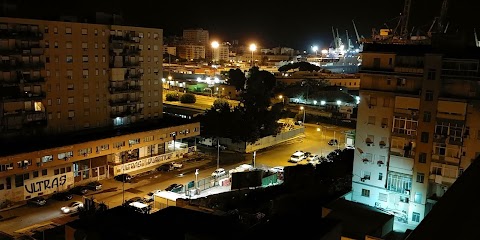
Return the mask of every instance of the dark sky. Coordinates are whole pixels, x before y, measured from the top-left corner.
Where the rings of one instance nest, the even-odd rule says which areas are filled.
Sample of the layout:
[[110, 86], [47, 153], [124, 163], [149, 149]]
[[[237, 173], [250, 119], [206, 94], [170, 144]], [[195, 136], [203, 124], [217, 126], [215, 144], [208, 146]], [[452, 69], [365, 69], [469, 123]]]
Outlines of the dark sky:
[[[323, 0], [311, 1], [275, 1], [267, 2], [259, 0], [229, 1], [212, 0], [208, 1], [142, 0], [127, 1], [93, 0], [74, 1], [68, 0], [61, 1], [45, 0], [40, 1], [24, 0], [19, 0], [20, 4], [18, 10], [23, 14], [38, 17], [52, 17], [60, 14], [71, 15], [85, 15], [98, 11], [122, 13], [126, 21], [131, 24], [162, 28], [165, 35], [181, 35], [183, 29], [200, 27], [209, 30], [211, 37], [223, 41], [228, 41], [236, 39], [246, 43], [253, 41], [265, 47], [282, 46], [293, 47], [297, 49], [307, 49], [312, 45], [326, 46], [330, 44], [333, 38], [331, 30], [332, 26], [338, 29], [343, 38], [347, 29], [350, 36], [355, 37], [352, 22], [353, 18], [361, 35], [370, 37], [372, 28], [382, 28], [385, 23], [393, 29], [396, 25], [399, 15], [403, 10], [404, 0], [359, 0], [327, 1]], [[480, 9], [473, 0], [450, 0], [448, 14], [451, 24], [451, 29], [461, 26], [471, 31], [473, 37], [473, 27], [480, 29]], [[443, 0], [412, 0], [409, 26], [428, 29], [435, 16], [440, 15], [440, 10]]]

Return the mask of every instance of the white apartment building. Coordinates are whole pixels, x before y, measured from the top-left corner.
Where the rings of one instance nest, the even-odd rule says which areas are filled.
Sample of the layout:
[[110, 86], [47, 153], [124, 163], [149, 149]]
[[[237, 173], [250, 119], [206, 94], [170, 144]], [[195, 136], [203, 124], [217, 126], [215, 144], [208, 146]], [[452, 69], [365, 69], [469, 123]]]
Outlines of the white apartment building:
[[441, 45], [414, 45], [366, 44], [362, 54], [363, 62], [361, 73], [360, 100], [356, 133], [351, 200], [379, 208], [395, 214], [398, 220], [415, 225], [419, 223], [451, 185], [480, 153], [480, 96], [480, 89], [478, 83], [480, 79], [480, 48], [446, 48]]

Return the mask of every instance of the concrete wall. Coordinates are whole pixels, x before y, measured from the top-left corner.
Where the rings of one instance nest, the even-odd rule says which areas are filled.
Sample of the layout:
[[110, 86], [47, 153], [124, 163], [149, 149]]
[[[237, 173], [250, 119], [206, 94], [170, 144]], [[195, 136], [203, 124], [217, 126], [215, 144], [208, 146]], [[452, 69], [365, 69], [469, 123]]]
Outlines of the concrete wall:
[[231, 139], [225, 138], [220, 138], [220, 144], [226, 146], [228, 150], [230, 150], [245, 153], [249, 153], [265, 148], [278, 144], [299, 136], [304, 133], [305, 130], [304, 127], [299, 127], [292, 130], [279, 133], [275, 136], [268, 136], [260, 139], [254, 143], [248, 143], [242, 142], [234, 143]]

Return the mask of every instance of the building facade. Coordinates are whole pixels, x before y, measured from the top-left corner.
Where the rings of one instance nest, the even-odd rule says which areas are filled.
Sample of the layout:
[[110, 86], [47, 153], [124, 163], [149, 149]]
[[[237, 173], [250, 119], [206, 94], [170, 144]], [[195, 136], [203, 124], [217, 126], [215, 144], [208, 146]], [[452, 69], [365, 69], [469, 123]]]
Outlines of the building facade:
[[184, 43], [197, 45], [208, 46], [210, 45], [209, 40], [209, 34], [208, 30], [206, 30], [199, 28], [201, 29], [187, 29], [183, 30], [183, 39]]
[[[162, 119], [163, 110], [162, 83], [163, 30], [158, 29], [113, 25], [11, 18], [0, 18], [0, 56], [2, 60], [0, 78], [0, 139], [5, 143], [16, 137], [25, 137], [18, 145], [25, 145], [25, 151], [14, 152], [4, 145], [0, 152], [0, 204], [5, 201], [18, 201], [41, 195], [45, 195], [91, 181], [130, 172], [140, 171], [180, 157], [195, 149], [173, 141], [199, 135], [200, 127], [198, 123], [152, 128], [127, 134], [120, 133], [130, 125], [141, 126]], [[84, 132], [91, 137], [74, 142], [71, 137], [62, 142], [46, 147], [38, 143], [68, 134], [79, 135]], [[107, 130], [116, 131], [113, 136], [104, 134]]]
[[186, 59], [190, 61], [193, 60], [202, 59], [206, 59], [206, 47], [202, 45], [178, 45], [177, 47], [177, 51], [178, 57]]
[[452, 52], [450, 47], [423, 45], [366, 44], [362, 54], [363, 62], [361, 73], [360, 100], [357, 121], [352, 191], [352, 200], [389, 211], [397, 216], [403, 222], [415, 225], [419, 223], [430, 210], [435, 203], [480, 153], [478, 149], [480, 136], [479, 107], [480, 89], [477, 83], [480, 79], [479, 68], [479, 48], [454, 47]]
[[230, 58], [229, 59], [230, 53], [230, 44], [227, 42], [223, 42], [217, 47], [219, 48], [212, 48], [212, 61], [215, 62], [229, 62]]

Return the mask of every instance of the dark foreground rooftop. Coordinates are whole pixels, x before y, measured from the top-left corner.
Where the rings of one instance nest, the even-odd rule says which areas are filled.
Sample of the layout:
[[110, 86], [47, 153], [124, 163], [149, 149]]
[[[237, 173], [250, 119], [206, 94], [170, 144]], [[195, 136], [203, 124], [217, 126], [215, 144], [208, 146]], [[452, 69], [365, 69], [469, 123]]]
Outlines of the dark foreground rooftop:
[[138, 239], [147, 240], [159, 240], [170, 239], [168, 240], [185, 239], [230, 239], [235, 233], [242, 230], [233, 222], [231, 218], [178, 207], [169, 207], [151, 214], [142, 214], [123, 207], [116, 207], [102, 213], [97, 214], [93, 216], [77, 220], [67, 224], [66, 232], [73, 228], [74, 234], [84, 237], [79, 239], [118, 240], [134, 240]]
[[79, 143], [91, 141], [123, 135], [136, 133], [140, 132], [177, 126], [195, 122], [191, 120], [165, 116], [162, 119], [142, 122], [119, 128], [114, 128], [110, 127], [106, 128], [95, 128], [82, 130], [75, 132], [61, 135], [41, 136], [26, 136], [15, 138], [0, 139], [0, 157], [21, 153], [35, 151], [45, 149], [59, 147]]

